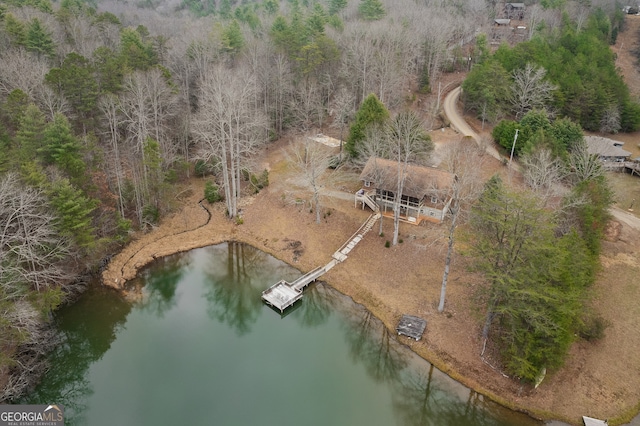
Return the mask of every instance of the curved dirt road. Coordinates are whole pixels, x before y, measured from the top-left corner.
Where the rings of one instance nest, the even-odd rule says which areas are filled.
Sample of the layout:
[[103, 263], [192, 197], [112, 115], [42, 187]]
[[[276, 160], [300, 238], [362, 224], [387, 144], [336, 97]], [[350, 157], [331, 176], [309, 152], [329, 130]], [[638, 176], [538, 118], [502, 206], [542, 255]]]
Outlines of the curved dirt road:
[[610, 208], [610, 212], [615, 219], [626, 224], [631, 227], [637, 230], [640, 230], [640, 218], [628, 212], [616, 207], [612, 207], [614, 208]]
[[452, 90], [451, 90], [445, 98], [443, 104], [443, 110], [445, 114], [450, 122], [450, 126], [463, 136], [468, 136], [473, 138], [479, 146], [484, 147], [487, 153], [498, 160], [503, 161], [503, 159], [497, 150], [490, 144], [483, 144], [482, 138], [477, 134], [458, 112], [457, 108], [457, 104], [462, 88], [459, 86]]
[[[470, 136], [477, 142], [479, 146], [483, 145], [480, 137], [469, 125], [459, 113], [457, 109], [457, 103], [462, 90], [459, 85], [447, 95], [443, 103], [443, 110], [450, 122], [451, 127], [464, 136]], [[628, 212], [618, 208], [614, 207], [609, 210], [615, 219], [628, 225], [636, 230], [640, 230], [640, 218]], [[495, 158], [502, 161], [503, 159], [495, 148], [489, 144], [484, 147], [488, 153]], [[519, 166], [515, 161], [511, 164], [514, 170], [519, 170]]]
[[458, 86], [447, 94], [443, 103], [443, 109], [445, 114], [451, 123], [450, 125], [459, 133], [464, 136], [470, 136], [479, 143], [481, 142], [479, 135], [473, 131], [473, 130], [463, 118], [459, 114], [456, 107], [457, 102], [461, 93], [461, 87]]

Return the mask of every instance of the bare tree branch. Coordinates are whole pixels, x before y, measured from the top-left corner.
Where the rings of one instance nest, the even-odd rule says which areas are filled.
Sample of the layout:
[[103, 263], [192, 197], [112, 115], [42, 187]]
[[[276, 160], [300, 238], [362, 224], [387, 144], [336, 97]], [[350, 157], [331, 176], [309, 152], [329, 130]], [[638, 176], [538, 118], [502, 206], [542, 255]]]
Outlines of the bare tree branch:
[[546, 70], [541, 67], [536, 67], [528, 62], [523, 69], [516, 69], [513, 73], [513, 83], [511, 87], [510, 101], [512, 105], [512, 109], [517, 117], [521, 117], [527, 112], [534, 109], [544, 109], [551, 98], [554, 90], [556, 90], [556, 86], [545, 80]]

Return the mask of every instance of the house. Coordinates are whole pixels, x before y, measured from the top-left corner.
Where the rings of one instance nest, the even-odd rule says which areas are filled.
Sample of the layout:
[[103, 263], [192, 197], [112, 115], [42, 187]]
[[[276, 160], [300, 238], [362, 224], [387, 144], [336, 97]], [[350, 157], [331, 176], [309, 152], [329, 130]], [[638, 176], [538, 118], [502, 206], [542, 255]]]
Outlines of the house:
[[[456, 178], [454, 174], [436, 168], [413, 165], [408, 165], [400, 203], [400, 220], [419, 225], [422, 221], [441, 222], [448, 211], [451, 201], [451, 190]], [[366, 206], [374, 210], [379, 210], [382, 215], [393, 217], [393, 209], [398, 183], [398, 163], [395, 161], [372, 157], [367, 162], [360, 176], [363, 183], [363, 188], [355, 194], [355, 204], [362, 203], [362, 208]]]
[[505, 3], [504, 10], [504, 14], [507, 18], [512, 19], [523, 20], [525, 13], [525, 3]]
[[631, 152], [625, 150], [621, 147], [624, 143], [599, 136], [586, 136], [584, 137], [589, 154], [596, 155], [604, 162], [627, 162], [631, 154]]

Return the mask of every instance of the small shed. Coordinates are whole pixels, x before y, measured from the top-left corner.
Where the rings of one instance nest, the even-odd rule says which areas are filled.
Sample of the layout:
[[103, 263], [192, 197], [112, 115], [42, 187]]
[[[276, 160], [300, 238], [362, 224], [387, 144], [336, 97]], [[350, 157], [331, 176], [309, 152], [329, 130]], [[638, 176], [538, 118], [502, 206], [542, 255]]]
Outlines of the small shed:
[[585, 416], [582, 416], [583, 420], [584, 426], [608, 426], [608, 424], [606, 420], [601, 420]]
[[407, 315], [403, 315], [396, 329], [398, 335], [404, 335], [409, 337], [418, 341], [420, 340], [426, 328], [426, 320], [415, 316]]
[[321, 143], [325, 145], [333, 148], [341, 146], [341, 141], [338, 139], [327, 136], [323, 134], [317, 134], [314, 136], [309, 136], [308, 139], [315, 142]]

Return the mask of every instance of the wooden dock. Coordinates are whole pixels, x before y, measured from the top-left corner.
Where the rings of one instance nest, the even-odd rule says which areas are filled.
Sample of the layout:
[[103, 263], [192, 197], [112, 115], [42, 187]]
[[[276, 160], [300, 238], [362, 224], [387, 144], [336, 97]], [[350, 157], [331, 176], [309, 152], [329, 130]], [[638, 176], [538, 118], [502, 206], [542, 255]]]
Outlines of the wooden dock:
[[336, 265], [347, 259], [347, 255], [362, 239], [380, 217], [379, 212], [371, 215], [349, 240], [337, 251], [333, 255], [331, 261], [324, 266], [318, 267], [290, 283], [284, 280], [282, 280], [262, 292], [262, 300], [267, 304], [278, 310], [282, 313], [289, 307], [302, 298], [304, 288], [308, 285], [313, 282]]
[[396, 329], [398, 335], [404, 335], [419, 341], [425, 331], [427, 322], [423, 319], [415, 316], [407, 315], [403, 315]]
[[301, 290], [297, 290], [291, 287], [289, 283], [283, 280], [281, 280], [262, 293], [262, 298], [264, 302], [278, 309], [282, 312], [287, 308], [293, 305], [297, 301], [302, 298], [303, 294]]

